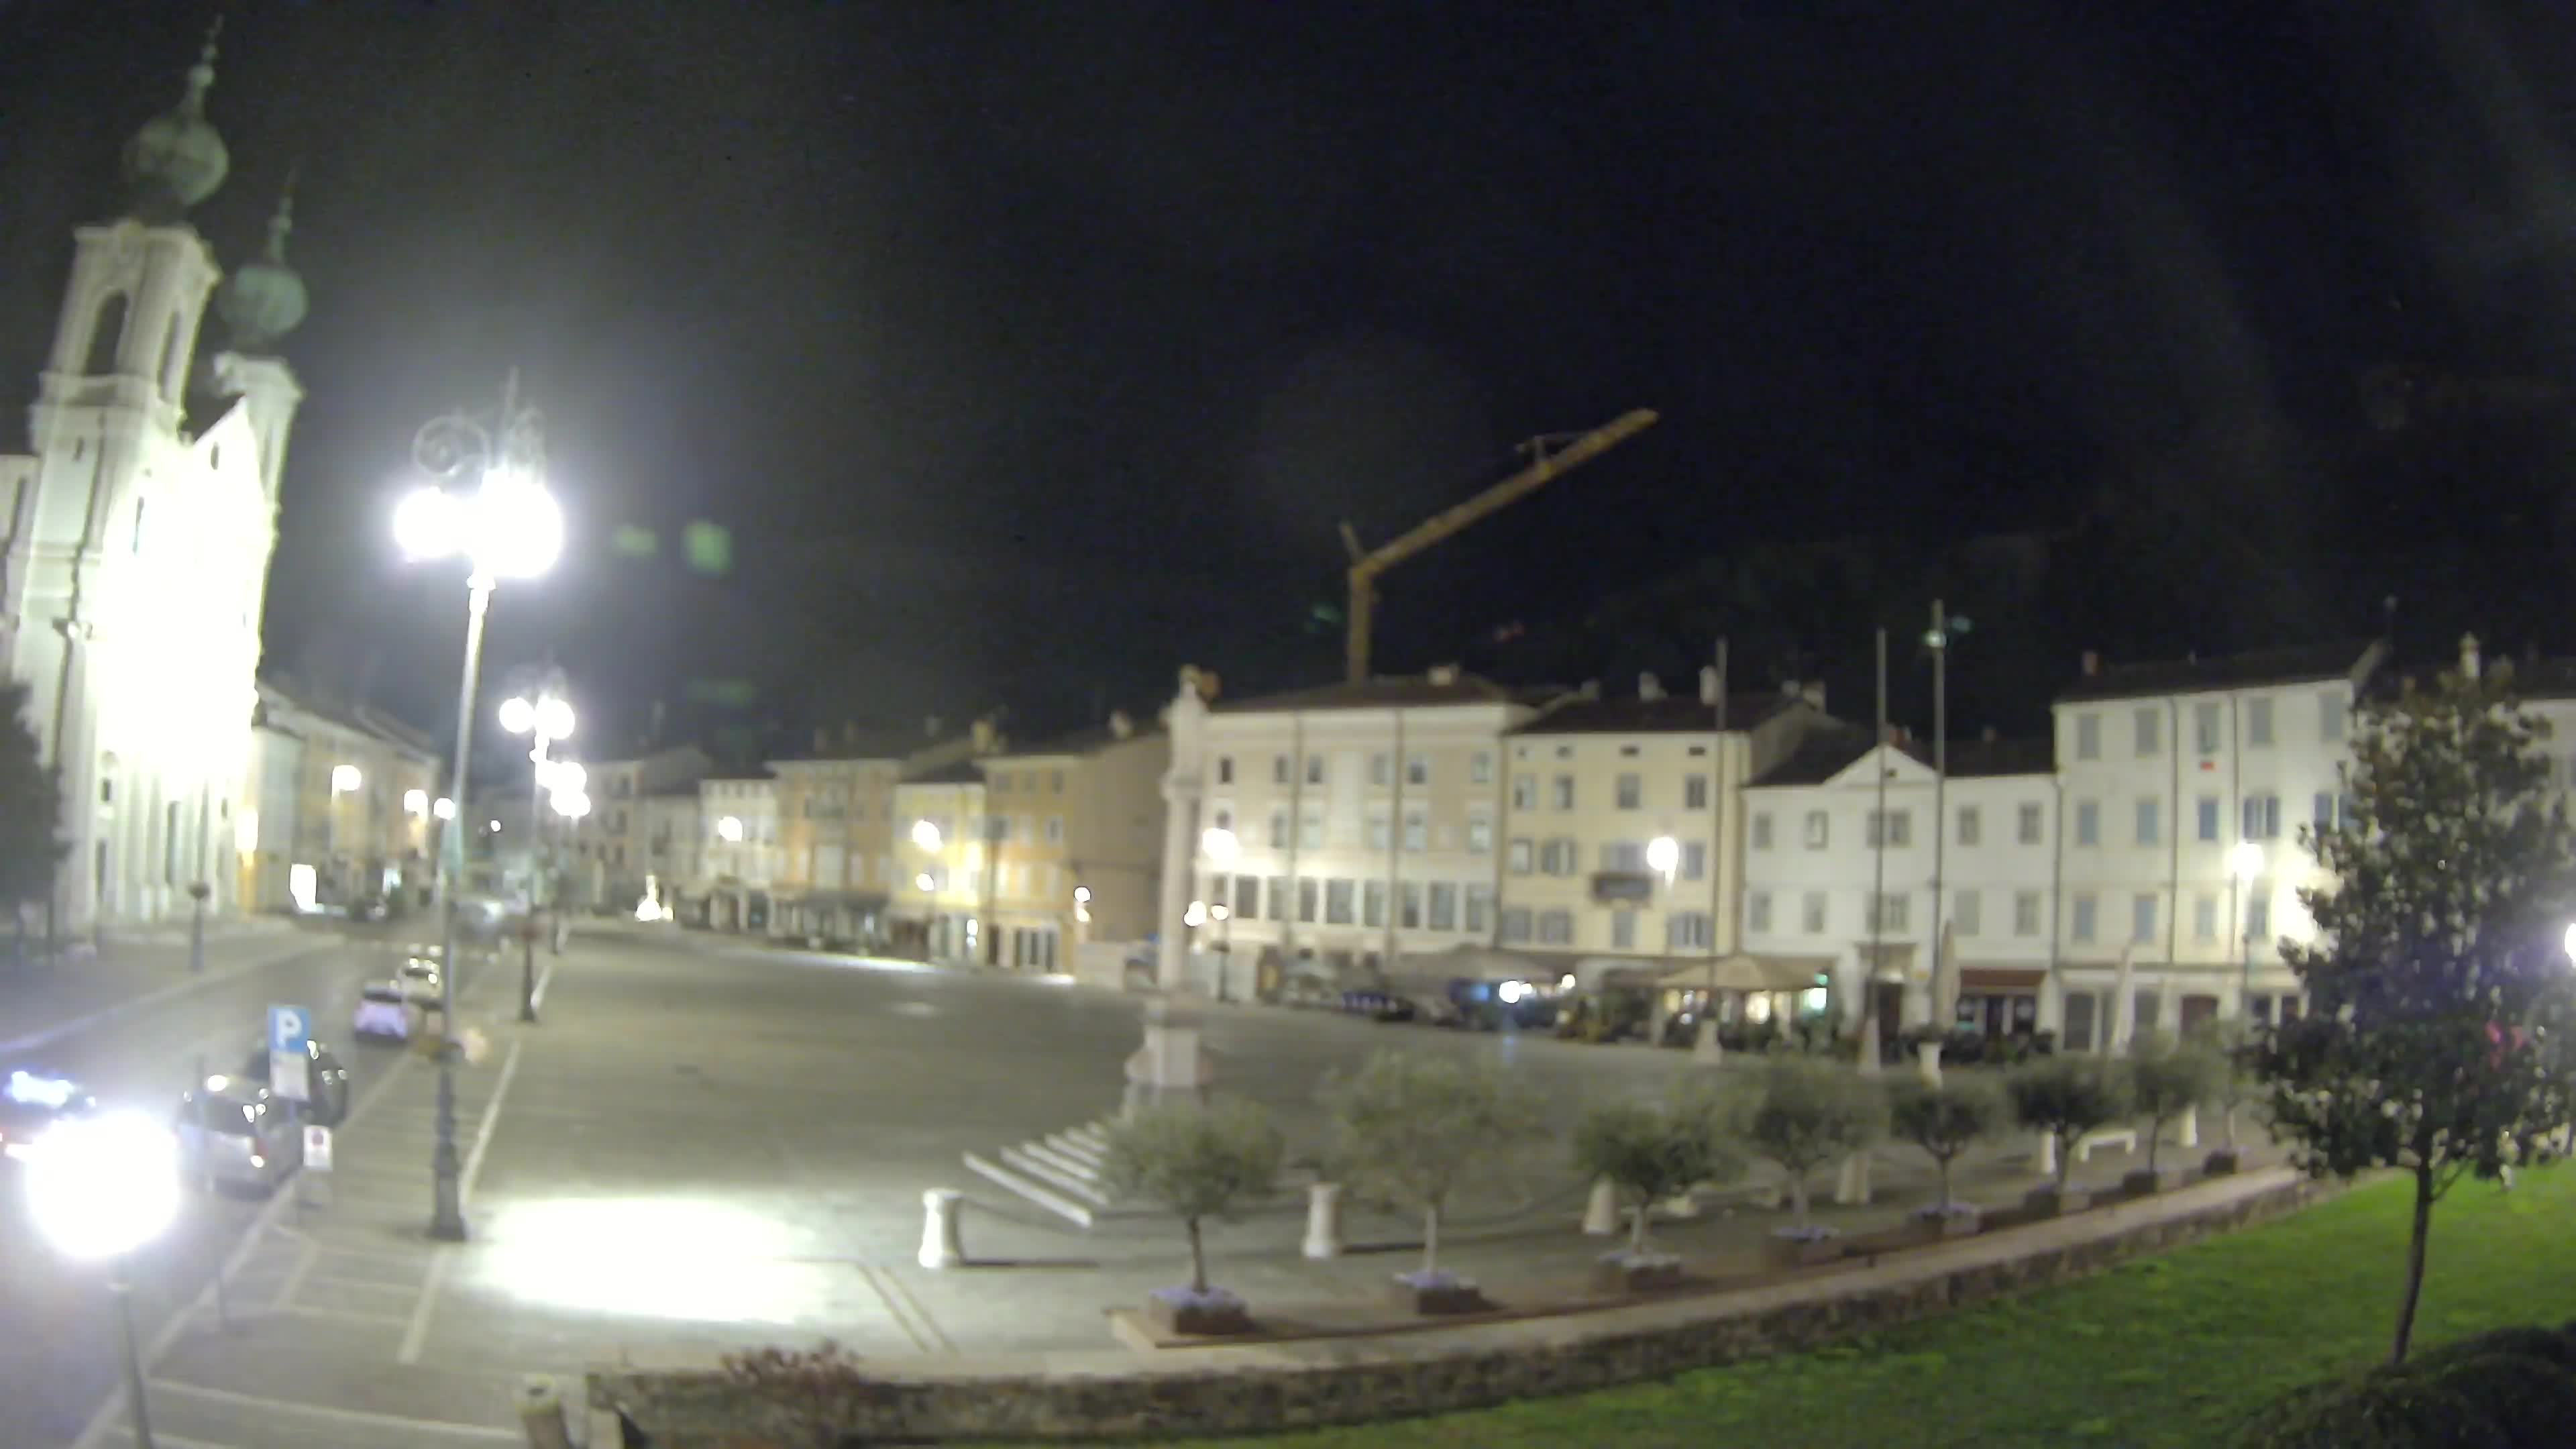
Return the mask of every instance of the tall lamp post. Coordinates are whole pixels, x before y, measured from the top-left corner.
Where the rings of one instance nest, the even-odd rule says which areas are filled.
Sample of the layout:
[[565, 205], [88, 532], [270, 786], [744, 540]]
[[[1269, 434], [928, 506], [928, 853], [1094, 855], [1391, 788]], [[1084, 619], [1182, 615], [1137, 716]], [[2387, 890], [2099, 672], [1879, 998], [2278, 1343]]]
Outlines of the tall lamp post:
[[[562, 551], [563, 523], [560, 507], [544, 485], [541, 422], [537, 412], [520, 404], [514, 370], [503, 392], [497, 423], [491, 426], [459, 413], [427, 423], [414, 440], [415, 461], [429, 474], [452, 482], [471, 472], [480, 481], [471, 494], [432, 483], [405, 498], [393, 518], [397, 541], [409, 557], [421, 560], [461, 557], [467, 564], [468, 611], [449, 798], [465, 801], [484, 621], [497, 580], [544, 574]], [[442, 919], [441, 1032], [432, 1171], [433, 1197], [429, 1236], [442, 1241], [462, 1241], [467, 1235], [461, 1209], [459, 1156], [455, 1138], [454, 1067], [454, 994], [458, 967], [456, 885], [463, 872], [462, 831], [445, 830], [437, 877]]]
[[2252, 1015], [2251, 960], [2253, 937], [2250, 916], [2251, 891], [2267, 865], [2263, 848], [2253, 840], [2241, 840], [2228, 851], [2227, 863], [2237, 894], [2235, 926], [2240, 942], [2240, 1019], [2250, 1021]]

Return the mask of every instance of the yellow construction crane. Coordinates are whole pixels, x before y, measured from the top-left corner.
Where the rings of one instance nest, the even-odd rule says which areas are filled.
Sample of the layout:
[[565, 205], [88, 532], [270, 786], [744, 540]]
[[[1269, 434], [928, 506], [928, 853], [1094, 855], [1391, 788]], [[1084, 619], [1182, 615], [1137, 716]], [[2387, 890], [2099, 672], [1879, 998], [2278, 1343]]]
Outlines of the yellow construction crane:
[[1375, 550], [1364, 550], [1349, 523], [1341, 524], [1341, 535], [1352, 560], [1348, 573], [1347, 660], [1349, 681], [1362, 682], [1369, 677], [1376, 580], [1389, 569], [1591, 460], [1659, 421], [1657, 412], [1639, 408], [1587, 433], [1544, 435], [1522, 444], [1518, 451], [1531, 460], [1525, 467], [1474, 497], [1437, 514]]

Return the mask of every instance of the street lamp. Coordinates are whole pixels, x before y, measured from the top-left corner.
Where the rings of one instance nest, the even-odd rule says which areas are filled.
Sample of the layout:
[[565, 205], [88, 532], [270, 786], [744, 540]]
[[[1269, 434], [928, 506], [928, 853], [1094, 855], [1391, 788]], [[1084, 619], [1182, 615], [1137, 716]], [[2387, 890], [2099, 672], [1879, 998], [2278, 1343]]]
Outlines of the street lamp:
[[434, 818], [441, 821], [452, 821], [456, 814], [456, 805], [453, 799], [446, 797], [440, 797], [433, 802], [432, 811]]
[[910, 838], [917, 847], [927, 852], [937, 853], [942, 849], [943, 837], [939, 828], [928, 819], [918, 819], [913, 825], [910, 832]]
[[720, 841], [731, 844], [740, 844], [744, 838], [744, 825], [738, 817], [726, 816], [719, 819], [716, 832]]
[[[506, 382], [496, 423], [491, 428], [459, 412], [424, 425], [414, 441], [414, 461], [431, 476], [453, 480], [472, 472], [478, 485], [470, 495], [433, 485], [416, 490], [401, 503], [393, 519], [397, 541], [409, 557], [422, 560], [461, 557], [467, 562], [468, 611], [458, 708], [458, 724], [450, 788], [452, 798], [465, 799], [484, 622], [497, 579], [535, 577], [550, 568], [562, 549], [563, 519], [559, 505], [545, 486], [541, 418], [519, 402], [515, 369]], [[453, 1026], [458, 968], [455, 884], [463, 872], [462, 832], [444, 831], [437, 877], [442, 909], [441, 1039], [432, 1168], [433, 1202], [429, 1236], [445, 1242], [466, 1238], [460, 1192], [461, 1163], [455, 1139]]]
[[2227, 867], [2238, 891], [2237, 924], [2240, 940], [2240, 1017], [2249, 1022], [2252, 1016], [2251, 957], [2253, 940], [2250, 919], [2250, 898], [2253, 885], [2266, 868], [2266, 858], [2262, 847], [2252, 840], [2240, 840], [2227, 853]]
[[1646, 862], [1650, 870], [1662, 875], [1669, 887], [1677, 871], [1681, 853], [1678, 842], [1672, 836], [1659, 836], [1650, 841], [1646, 848]]
[[110, 1262], [109, 1286], [118, 1318], [131, 1437], [138, 1449], [152, 1449], [144, 1374], [131, 1307], [127, 1257], [166, 1230], [178, 1213], [181, 1193], [175, 1139], [150, 1115], [122, 1110], [98, 1116], [62, 1118], [34, 1142], [26, 1162], [26, 1193], [30, 1214], [42, 1235], [67, 1257]]

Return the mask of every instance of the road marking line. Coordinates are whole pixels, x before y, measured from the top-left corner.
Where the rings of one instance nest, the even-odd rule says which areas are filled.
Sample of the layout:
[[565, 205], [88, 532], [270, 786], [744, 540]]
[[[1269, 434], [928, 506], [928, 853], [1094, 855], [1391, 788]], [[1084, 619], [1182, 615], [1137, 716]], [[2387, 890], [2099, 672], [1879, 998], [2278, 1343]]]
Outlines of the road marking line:
[[891, 1320], [913, 1343], [917, 1352], [930, 1353], [929, 1343], [922, 1333], [915, 1327], [902, 1307], [879, 1278], [877, 1270], [866, 1262], [861, 1261], [854, 1264], [862, 1280], [879, 1299]]
[[294, 1304], [281, 1304], [273, 1311], [283, 1315], [386, 1328], [402, 1326], [406, 1320], [395, 1315]]
[[911, 1306], [912, 1310], [932, 1336], [936, 1339], [944, 1352], [954, 1354], [959, 1351], [956, 1344], [944, 1331], [902, 1278], [896, 1268], [889, 1266], [879, 1270], [883, 1277]]
[[[242, 1449], [242, 1446], [218, 1444], [211, 1441], [175, 1436], [163, 1431], [155, 1431], [154, 1438], [156, 1449]], [[135, 1441], [130, 1430], [116, 1430], [117, 1440], [131, 1446]]]
[[[273, 1196], [246, 1226], [242, 1238], [219, 1270], [227, 1278], [238, 1274], [292, 1203], [292, 1195], [283, 1193]], [[169, 1355], [190, 1321], [213, 1304], [216, 1284], [210, 1279], [190, 1303], [168, 1316], [142, 1357], [148, 1373]], [[122, 1389], [109, 1391], [74, 1443], [73, 1449], [92, 1449], [113, 1427], [125, 1408]], [[367, 1088], [344, 1117], [343, 1127], [355, 1126], [386, 1094], [416, 1059], [405, 1055]]]
[[[514, 1040], [485, 1108], [459, 1180], [459, 1211], [470, 1205], [509, 1087], [519, 1066], [524, 1040]], [[423, 1280], [396, 1357], [398, 1364], [416, 1365], [424, 1349], [436, 1305], [454, 1258], [453, 1246], [442, 1246], [433, 1258]]]
[[310, 1281], [316, 1285], [332, 1287], [336, 1289], [410, 1295], [417, 1291], [416, 1285], [395, 1283], [385, 1283], [325, 1274], [313, 1277]]
[[275, 1412], [288, 1416], [301, 1416], [323, 1422], [396, 1431], [415, 1431], [470, 1440], [524, 1446], [524, 1434], [518, 1430], [417, 1418], [260, 1397], [168, 1379], [151, 1379], [147, 1385], [151, 1392], [250, 1410]]
[[272, 1303], [273, 1307], [282, 1309], [292, 1304], [299, 1290], [321, 1255], [319, 1247], [309, 1242], [302, 1244], [296, 1261], [284, 1279]]
[[314, 954], [342, 949], [342, 942], [315, 946], [181, 981], [0, 1044], [0, 1055], [14, 1055], [29, 1051], [91, 1027], [104, 1024], [177, 997]]

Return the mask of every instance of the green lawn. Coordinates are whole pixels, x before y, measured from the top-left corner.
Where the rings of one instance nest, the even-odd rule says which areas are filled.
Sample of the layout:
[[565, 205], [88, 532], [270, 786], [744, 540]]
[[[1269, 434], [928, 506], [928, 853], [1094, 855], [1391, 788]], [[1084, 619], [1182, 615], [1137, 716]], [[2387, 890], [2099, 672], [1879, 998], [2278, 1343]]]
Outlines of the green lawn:
[[[1428, 1419], [1224, 1442], [1267, 1449], [1554, 1449], [1571, 1444], [1611, 1449], [1699, 1449], [1725, 1443], [1795, 1446], [2053, 1446], [2071, 1443], [2207, 1448], [2277, 1391], [2384, 1355], [2402, 1268], [2408, 1186], [2384, 1180], [2282, 1221], [2136, 1263], [2074, 1285], [1803, 1355], [1693, 1372], [1676, 1380]], [[2436, 1212], [2418, 1347], [2506, 1324], [2576, 1319], [2576, 1167], [2525, 1173], [2514, 1191], [2463, 1181]]]

